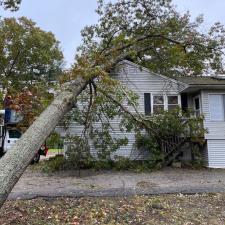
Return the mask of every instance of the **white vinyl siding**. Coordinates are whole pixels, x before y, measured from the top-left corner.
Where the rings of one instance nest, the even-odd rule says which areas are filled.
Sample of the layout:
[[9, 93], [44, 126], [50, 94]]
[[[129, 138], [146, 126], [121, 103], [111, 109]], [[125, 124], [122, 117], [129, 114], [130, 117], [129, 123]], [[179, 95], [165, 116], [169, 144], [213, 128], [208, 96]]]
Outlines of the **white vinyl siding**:
[[208, 140], [208, 166], [211, 168], [225, 168], [225, 140]]
[[[225, 95], [225, 91], [211, 90], [203, 90], [201, 93], [202, 108], [202, 112], [204, 116], [204, 128], [207, 129], [207, 133], [205, 134], [205, 138], [208, 139], [224, 139], [225, 141], [225, 123], [224, 119], [222, 120], [212, 120], [211, 115], [211, 110], [212, 106], [210, 104], [210, 96], [215, 95]], [[217, 115], [221, 115], [222, 114], [221, 112]], [[221, 104], [222, 106], [223, 108], [223, 104]], [[220, 105], [220, 108], [222, 111], [221, 107]], [[222, 101], [221, 99], [220, 102]]]
[[207, 134], [206, 132], [205, 137], [207, 141], [207, 152], [204, 153], [205, 157], [208, 157], [208, 167], [213, 168], [225, 168], [225, 132], [224, 109], [224, 103], [223, 96], [225, 95], [225, 91], [215, 90], [203, 90], [202, 92], [201, 90], [202, 111], [204, 115], [204, 128], [207, 129]]
[[[125, 86], [136, 93], [139, 97], [139, 110], [142, 114], [143, 113], [145, 112], [144, 107], [144, 93], [151, 93], [151, 96], [158, 95], [178, 95], [179, 90], [179, 85], [173, 81], [169, 79], [156, 74], [152, 73], [145, 69], [141, 69], [136, 65], [130, 62], [127, 62], [127, 63], [117, 69], [112, 75], [113, 79], [120, 80], [123, 84]], [[153, 99], [151, 99], [151, 103], [153, 104]]]
[[[151, 111], [152, 113], [153, 95], [161, 95], [165, 96], [170, 95], [174, 96], [174, 95], [178, 96], [178, 100], [180, 105], [179, 87], [180, 88], [177, 82], [170, 79], [150, 72], [146, 69], [142, 68], [142, 69], [138, 66], [130, 62], [126, 62], [115, 70], [111, 75], [114, 79], [121, 81], [124, 86], [133, 91], [139, 96], [139, 101], [138, 112], [145, 114], [145, 106], [144, 93], [151, 93]], [[146, 152], [140, 152], [134, 147], [135, 139], [135, 132], [126, 133], [119, 130], [119, 120], [112, 120], [112, 126], [115, 128], [113, 134], [116, 137], [121, 137], [126, 136], [130, 142], [127, 146], [123, 146], [118, 150], [112, 154], [112, 158], [115, 155], [127, 157], [134, 159], [139, 158], [137, 159], [142, 159], [146, 158], [147, 154]], [[82, 127], [77, 125], [76, 123], [71, 123], [67, 133], [79, 135], [82, 131]], [[63, 131], [63, 128], [58, 127], [58, 132], [62, 134], [66, 135], [66, 131]], [[92, 156], [96, 156], [96, 151], [92, 146], [91, 150]], [[129, 110], [134, 112], [131, 107]], [[167, 102], [167, 97], [165, 101]]]

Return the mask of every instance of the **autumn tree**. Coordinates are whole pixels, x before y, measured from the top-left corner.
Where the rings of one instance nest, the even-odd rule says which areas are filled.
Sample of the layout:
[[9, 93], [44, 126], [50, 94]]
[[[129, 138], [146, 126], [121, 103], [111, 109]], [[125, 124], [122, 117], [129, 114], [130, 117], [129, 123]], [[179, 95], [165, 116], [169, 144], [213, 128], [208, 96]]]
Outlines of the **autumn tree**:
[[154, 120], [144, 117], [139, 112], [132, 113], [125, 108], [122, 104], [125, 98], [135, 108], [133, 95], [123, 88], [120, 84], [111, 77], [110, 72], [118, 63], [125, 59], [129, 59], [140, 64], [145, 66], [151, 70], [162, 73], [169, 76], [182, 75], [195, 75], [209, 72], [210, 71], [212, 75], [223, 71], [224, 29], [222, 25], [218, 23], [211, 28], [208, 33], [202, 33], [198, 30], [203, 21], [201, 17], [197, 18], [195, 22], [191, 22], [189, 14], [180, 15], [172, 5], [170, 0], [120, 0], [115, 3], [104, 4], [104, 1], [100, 0], [97, 12], [99, 16], [99, 23], [95, 25], [89, 26], [82, 31], [83, 43], [79, 48], [76, 57], [76, 61], [69, 75], [64, 77], [61, 81], [68, 81], [72, 83], [68, 86], [64, 85], [65, 91], [61, 92], [53, 102], [32, 125], [23, 136], [16, 146], [1, 159], [0, 172], [0, 204], [3, 204], [9, 193], [35, 154], [36, 150], [55, 127], [64, 114], [73, 108], [75, 102], [84, 89], [88, 94], [89, 99], [83, 121], [86, 128], [90, 127], [95, 110], [99, 110], [100, 106], [105, 107], [103, 111], [108, 108], [107, 105], [112, 105], [120, 110], [120, 114], [127, 115], [129, 119], [136, 122], [149, 131], [154, 131]]
[[[0, 80], [5, 94], [12, 96], [14, 103], [19, 110], [26, 109], [22, 105], [23, 100], [27, 100], [27, 96], [23, 94], [29, 92], [32, 96], [33, 101], [29, 102], [31, 106], [30, 114], [36, 115], [42, 111], [46, 105], [46, 101], [51, 100], [53, 96], [48, 93], [48, 91], [51, 86], [51, 81], [55, 81], [62, 72], [63, 62], [63, 55], [59, 47], [59, 43], [51, 32], [46, 32], [42, 30], [32, 21], [24, 17], [18, 19], [8, 18], [0, 20], [0, 76]], [[25, 117], [28, 121], [29, 118]]]

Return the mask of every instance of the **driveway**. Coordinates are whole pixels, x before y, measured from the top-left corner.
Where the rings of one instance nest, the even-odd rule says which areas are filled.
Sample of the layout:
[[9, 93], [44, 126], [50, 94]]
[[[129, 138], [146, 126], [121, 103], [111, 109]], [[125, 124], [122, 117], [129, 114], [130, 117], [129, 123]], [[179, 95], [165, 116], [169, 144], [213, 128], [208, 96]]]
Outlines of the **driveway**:
[[38, 172], [34, 172], [29, 168], [28, 168], [10, 194], [8, 199], [30, 199], [40, 197], [70, 197], [93, 196], [118, 196], [137, 195], [141, 194], [148, 195], [155, 194], [182, 193], [191, 193], [189, 194], [208, 192], [212, 193], [221, 192], [225, 192], [225, 170], [210, 170], [206, 169], [200, 170], [178, 169], [167, 168], [160, 171], [145, 173], [122, 172], [104, 171], [96, 172], [89, 170], [81, 171], [81, 177], [77, 177], [77, 172], [71, 171], [55, 173], [50, 175]]

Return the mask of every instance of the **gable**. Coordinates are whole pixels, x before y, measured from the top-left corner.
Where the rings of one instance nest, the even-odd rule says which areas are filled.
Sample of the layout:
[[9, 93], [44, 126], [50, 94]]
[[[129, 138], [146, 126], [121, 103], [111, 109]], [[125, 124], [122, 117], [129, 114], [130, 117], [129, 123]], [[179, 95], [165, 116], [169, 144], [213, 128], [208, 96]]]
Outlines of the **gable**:
[[164, 93], [179, 93], [184, 87], [184, 85], [180, 82], [171, 78], [158, 74], [152, 72], [147, 69], [129, 61], [125, 60], [120, 63], [119, 63], [115, 69], [112, 73], [112, 77], [115, 79], [119, 80], [126, 86], [130, 89], [136, 92], [141, 93], [146, 92], [159, 93], [163, 94]]

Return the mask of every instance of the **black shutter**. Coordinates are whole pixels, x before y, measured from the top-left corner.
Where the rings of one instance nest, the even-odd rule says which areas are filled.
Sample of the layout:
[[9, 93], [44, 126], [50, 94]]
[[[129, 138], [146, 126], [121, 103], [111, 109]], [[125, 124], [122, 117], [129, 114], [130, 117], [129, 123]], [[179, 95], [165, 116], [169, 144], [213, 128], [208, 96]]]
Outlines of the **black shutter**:
[[144, 103], [145, 111], [145, 115], [150, 115], [151, 113], [151, 94], [149, 93], [144, 93]]

